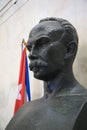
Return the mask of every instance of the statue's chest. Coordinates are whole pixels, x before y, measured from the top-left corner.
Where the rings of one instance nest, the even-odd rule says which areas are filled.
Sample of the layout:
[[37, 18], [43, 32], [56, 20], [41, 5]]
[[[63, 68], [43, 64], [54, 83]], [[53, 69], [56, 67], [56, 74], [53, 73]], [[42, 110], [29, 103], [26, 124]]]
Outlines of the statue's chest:
[[14, 117], [13, 118], [9, 124], [6, 130], [73, 130], [74, 125], [84, 102], [87, 101], [87, 96], [85, 95], [72, 95], [68, 96], [61, 96], [49, 99], [50, 100], [43, 101], [39, 103], [34, 103], [29, 110], [29, 106], [24, 106], [24, 113], [22, 109], [19, 111], [18, 115], [17, 115]]
[[[76, 96], [76, 97], [74, 96], [70, 97], [72, 96], [67, 96], [64, 98], [65, 97], [60, 97], [57, 99], [58, 98], [52, 99], [49, 101], [48, 100], [46, 107], [44, 107], [40, 112], [40, 116], [37, 112], [36, 116], [38, 117], [36, 121], [35, 119], [36, 129], [36, 130], [40, 130], [38, 129], [45, 130], [72, 130], [75, 123], [76, 119], [78, 115], [82, 105], [87, 98], [84, 96], [85, 97]], [[38, 114], [39, 116], [39, 117], [37, 116]]]

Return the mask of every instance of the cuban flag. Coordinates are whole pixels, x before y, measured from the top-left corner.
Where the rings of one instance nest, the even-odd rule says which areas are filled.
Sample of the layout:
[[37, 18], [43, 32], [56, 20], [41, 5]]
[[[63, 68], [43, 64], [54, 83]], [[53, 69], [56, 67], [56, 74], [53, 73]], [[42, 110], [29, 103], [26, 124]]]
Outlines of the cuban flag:
[[21, 60], [20, 67], [19, 78], [18, 83], [18, 87], [16, 99], [15, 103], [14, 114], [15, 114], [22, 105], [27, 101], [31, 101], [30, 90], [29, 74], [28, 69], [28, 62], [26, 52], [26, 48], [24, 48], [22, 52]]

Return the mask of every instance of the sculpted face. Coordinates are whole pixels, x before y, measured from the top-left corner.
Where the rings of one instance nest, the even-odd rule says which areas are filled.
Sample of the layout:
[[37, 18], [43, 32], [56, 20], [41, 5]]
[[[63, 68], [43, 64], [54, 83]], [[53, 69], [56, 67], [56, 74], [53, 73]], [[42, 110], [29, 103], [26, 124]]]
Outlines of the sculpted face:
[[59, 23], [55, 21], [45, 21], [38, 24], [38, 25], [34, 27], [30, 33], [29, 39], [27, 43], [27, 47], [30, 53], [29, 56], [30, 62], [29, 66], [31, 71], [33, 71], [34, 75], [34, 77], [41, 80], [48, 81], [53, 78], [59, 73], [61, 72], [64, 66], [65, 62], [64, 58], [66, 50], [65, 46], [61, 42], [61, 38], [63, 34], [64, 31], [60, 24], [61, 23]]

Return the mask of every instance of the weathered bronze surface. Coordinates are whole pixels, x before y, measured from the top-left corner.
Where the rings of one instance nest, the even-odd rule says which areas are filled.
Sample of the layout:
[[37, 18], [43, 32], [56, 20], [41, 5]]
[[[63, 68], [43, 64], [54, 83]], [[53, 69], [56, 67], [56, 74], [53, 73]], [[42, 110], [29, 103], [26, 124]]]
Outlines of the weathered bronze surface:
[[44, 81], [44, 97], [35, 101], [33, 101], [24, 105], [23, 106], [12, 119], [8, 125], [7, 124], [6, 130], [87, 130], [87, 102], [86, 104], [87, 98], [87, 90], [78, 83], [73, 74], [72, 65], [75, 58], [78, 46], [78, 38], [76, 30], [71, 23], [70, 23], [66, 20], [58, 18], [48, 18], [41, 20], [38, 25], [37, 25], [31, 30], [27, 44], [27, 47], [30, 53], [29, 54], [30, 63], [29, 66], [31, 71], [33, 71], [35, 79], [36, 78]]

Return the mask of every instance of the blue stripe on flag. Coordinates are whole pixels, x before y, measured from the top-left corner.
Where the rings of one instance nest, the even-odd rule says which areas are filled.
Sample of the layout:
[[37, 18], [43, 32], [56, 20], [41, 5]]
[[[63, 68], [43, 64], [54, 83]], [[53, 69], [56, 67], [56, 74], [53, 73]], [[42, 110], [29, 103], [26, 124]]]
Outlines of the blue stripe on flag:
[[28, 97], [28, 101], [31, 101], [30, 88], [29, 73], [28, 69], [28, 65], [27, 54], [26, 56], [26, 79], [25, 77], [26, 90]]

